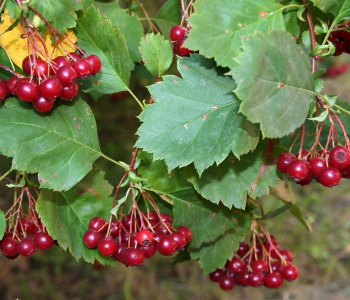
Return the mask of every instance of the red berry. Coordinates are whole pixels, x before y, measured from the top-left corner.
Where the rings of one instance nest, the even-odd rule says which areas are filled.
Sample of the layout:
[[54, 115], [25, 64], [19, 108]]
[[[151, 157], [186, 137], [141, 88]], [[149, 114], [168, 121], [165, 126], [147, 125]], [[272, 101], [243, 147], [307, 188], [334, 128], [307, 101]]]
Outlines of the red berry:
[[81, 55], [77, 54], [79, 53], [74, 52], [70, 52], [68, 55], [69, 58], [67, 59], [70, 61], [71, 65], [75, 63], [74, 62], [80, 59], [82, 59]]
[[32, 233], [35, 227], [35, 225], [32, 219], [28, 217], [24, 217], [22, 218], [21, 218], [17, 226], [17, 229], [20, 234], [27, 233]]
[[192, 51], [187, 48], [183, 47], [183, 45], [186, 39], [186, 37], [182, 37], [175, 42], [174, 46], [174, 50], [175, 54], [179, 55], [180, 56], [187, 56], [191, 53], [193, 53], [193, 51]]
[[233, 289], [234, 287], [234, 279], [231, 277], [226, 275], [220, 278], [219, 284], [222, 290], [227, 291], [229, 291]]
[[[55, 65], [55, 70], [58, 70], [60, 67], [65, 66], [70, 66], [70, 63], [68, 59], [64, 56], [59, 56], [52, 60], [54, 67]], [[54, 73], [56, 73], [55, 71]]]
[[172, 223], [172, 219], [170, 215], [165, 213], [161, 213], [160, 215], [160, 219], [164, 222], [167, 222], [171, 224]]
[[254, 262], [253, 262], [251, 266], [253, 272], [254, 271], [259, 271], [263, 273], [264, 273], [268, 271], [268, 266], [267, 264], [264, 260], [260, 259], [259, 259]]
[[189, 243], [190, 242], [192, 238], [192, 234], [189, 228], [185, 226], [179, 226], [177, 229], [177, 231], [181, 233], [185, 236], [186, 242], [187, 243]]
[[[11, 237], [6, 237], [8, 238], [4, 238], [1, 242], [1, 246], [0, 247], [3, 254], [8, 257], [14, 257], [18, 255], [18, 249], [17, 251], [18, 244], [19, 242]], [[12, 236], [12, 233], [11, 234]]]
[[279, 171], [285, 174], [287, 173], [287, 169], [290, 163], [293, 161], [297, 160], [296, 156], [293, 154], [289, 152], [287, 152], [279, 155], [276, 162], [276, 165]]
[[9, 93], [7, 86], [7, 82], [6, 84], [0, 84], [0, 101], [4, 100], [8, 95]]
[[310, 164], [312, 169], [312, 174], [317, 177], [318, 177], [320, 171], [325, 168], [327, 167], [326, 161], [323, 159], [319, 157], [313, 157], [315, 158], [311, 158], [309, 161]]
[[181, 232], [177, 231], [174, 232], [170, 235], [174, 240], [175, 241], [177, 246], [176, 249], [177, 250], [179, 250], [185, 247], [186, 245], [186, 240], [184, 236]]
[[63, 100], [72, 100], [78, 93], [78, 85], [76, 83], [72, 83], [72, 84], [68, 86], [64, 86], [62, 89], [62, 91], [60, 97]]
[[136, 236], [137, 242], [138, 244], [146, 246], [150, 244], [153, 240], [153, 237], [152, 232], [146, 229], [142, 229], [144, 230], [139, 231]]
[[159, 219], [157, 213], [154, 211], [150, 211], [146, 216], [149, 221], [154, 221], [159, 222]]
[[293, 255], [291, 251], [284, 249], [279, 251], [282, 256], [286, 261], [291, 262], [293, 261]]
[[186, 31], [185, 27], [178, 25], [174, 26], [173, 26], [170, 31], [170, 39], [174, 42], [175, 42], [181, 38], [185, 36], [186, 32]]
[[249, 285], [255, 287], [262, 286], [260, 285], [264, 284], [264, 277], [263, 273], [259, 271], [255, 271], [250, 274], [249, 281]]
[[141, 251], [143, 250], [132, 248], [127, 248], [127, 249], [124, 254], [124, 259], [125, 265], [130, 266], [138, 266], [142, 264], [145, 257], [143, 252]]
[[285, 280], [289, 281], [293, 281], [297, 279], [299, 274], [298, 269], [295, 265], [287, 265], [289, 266], [285, 266], [282, 272], [282, 275]]
[[311, 168], [310, 164], [306, 161], [300, 160], [299, 159], [291, 162], [288, 167], [287, 172], [291, 179], [292, 179], [296, 182], [299, 182], [307, 178], [311, 170]]
[[39, 96], [36, 100], [32, 102], [32, 104], [35, 110], [39, 112], [47, 112], [47, 111], [51, 110], [54, 104], [54, 100], [52, 99], [47, 99], [39, 95]]
[[250, 272], [247, 270], [243, 270], [238, 276], [238, 278], [237, 278], [240, 285], [245, 286], [246, 286], [250, 285], [250, 280], [251, 272]]
[[[27, 56], [23, 59], [22, 64], [22, 68], [24, 72], [28, 75], [31, 75], [33, 63], [34, 57], [33, 55], [29, 55], [31, 56]], [[38, 59], [37, 57], [36, 59]]]
[[334, 55], [334, 56], [338, 56], [342, 54], [344, 50], [344, 46], [343, 42], [336, 40], [335, 40], [332, 42], [336, 49]]
[[318, 180], [322, 185], [327, 187], [331, 187], [335, 186], [339, 184], [341, 179], [341, 173], [337, 168], [333, 167], [328, 167], [323, 169], [322, 169], [319, 174]]
[[39, 85], [40, 91], [40, 95], [45, 98], [48, 99], [54, 99], [60, 96], [60, 95], [62, 91], [62, 85], [60, 80], [54, 76], [53, 77], [49, 77], [49, 78], [41, 82], [40, 87]]
[[7, 84], [8, 91], [12, 94], [15, 94], [15, 85], [18, 79], [18, 77], [17, 76], [13, 76], [9, 78]]
[[267, 274], [265, 278], [265, 284], [268, 288], [273, 289], [275, 289], [279, 287], [283, 284], [283, 278], [281, 274], [277, 272], [272, 273], [268, 274]]
[[228, 263], [228, 268], [235, 274], [241, 273], [246, 267], [246, 265], [244, 261], [239, 258], [235, 257]]
[[245, 256], [248, 252], [250, 248], [248, 244], [245, 242], [240, 242], [239, 248], [236, 252], [238, 256], [239, 255], [241, 257]]
[[96, 230], [96, 231], [101, 233], [106, 232], [108, 228], [107, 223], [103, 218], [99, 217], [93, 217], [90, 221], [87, 228]]
[[160, 240], [164, 235], [164, 233], [163, 232], [155, 231], [153, 234], [153, 239], [158, 242], [160, 241]]
[[171, 236], [165, 235], [159, 240], [157, 248], [160, 254], [167, 256], [172, 255], [175, 251], [177, 247], [177, 245], [173, 238]]
[[36, 100], [39, 94], [39, 87], [35, 82], [23, 81], [19, 81], [19, 79], [16, 85], [16, 93], [19, 99], [26, 102], [32, 102]]
[[36, 76], [40, 78], [44, 78], [48, 76], [49, 76], [49, 68], [48, 64], [44, 61], [40, 59], [37, 59], [36, 61], [37, 65], [33, 65], [33, 74]]
[[51, 236], [46, 232], [37, 232], [34, 237], [34, 242], [37, 249], [45, 251], [51, 248], [53, 244], [53, 240]]
[[115, 219], [113, 221], [112, 219], [111, 226], [111, 233], [110, 231], [111, 236], [115, 238], [119, 237], [119, 233], [121, 228], [120, 223], [120, 221]]
[[117, 245], [117, 250], [113, 253], [112, 257], [116, 260], [122, 263], [124, 263], [124, 255], [127, 248], [127, 246], [123, 244], [119, 245]]
[[55, 77], [56, 76], [58, 80], [62, 83], [63, 86], [67, 86], [75, 82], [77, 78], [77, 74], [74, 68], [66, 65], [61, 67], [57, 70]]
[[138, 247], [144, 254], [145, 258], [149, 258], [153, 256], [156, 253], [157, 249], [157, 245], [155, 241], [152, 241], [149, 245], [145, 246], [138, 246]]
[[96, 248], [100, 239], [101, 239], [101, 235], [95, 230], [94, 229], [90, 229], [86, 231], [84, 235], [83, 240], [84, 243], [87, 248]]
[[35, 244], [33, 240], [29, 238], [23, 238], [19, 243], [17, 248], [20, 255], [27, 257], [31, 256], [35, 253], [36, 249], [36, 248]]
[[350, 39], [348, 40], [345, 42], [344, 42], [343, 46], [344, 44], [344, 52], [348, 53], [349, 55], [350, 53]]
[[92, 67], [92, 75], [98, 73], [100, 71], [101, 67], [101, 61], [98, 56], [94, 55], [90, 55], [85, 59], [87, 60], [91, 63]]
[[219, 282], [222, 277], [223, 277], [225, 273], [222, 269], [218, 269], [213, 272], [209, 274], [209, 277], [211, 281], [215, 282]]
[[76, 72], [78, 78], [82, 78], [84, 79], [88, 77], [93, 74], [92, 73], [93, 69], [91, 64], [88, 60], [84, 59], [80, 59], [76, 61], [72, 66]]
[[99, 240], [97, 247], [100, 254], [106, 256], [110, 256], [115, 252], [117, 251], [118, 246], [115, 240], [111, 237], [104, 237]]
[[330, 165], [338, 169], [343, 169], [349, 166], [350, 164], [350, 153], [345, 147], [341, 146], [336, 146], [330, 151], [329, 156], [329, 161]]

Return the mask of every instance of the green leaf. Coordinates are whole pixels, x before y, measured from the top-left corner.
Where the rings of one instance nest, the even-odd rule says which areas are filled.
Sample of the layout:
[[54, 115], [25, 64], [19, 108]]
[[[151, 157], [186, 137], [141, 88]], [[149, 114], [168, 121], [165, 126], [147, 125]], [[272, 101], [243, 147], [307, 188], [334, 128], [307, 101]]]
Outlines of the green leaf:
[[190, 244], [190, 248], [199, 248], [203, 243], [212, 242], [228, 230], [233, 229], [237, 230], [238, 226], [249, 227], [251, 219], [250, 214], [239, 210], [231, 211], [220, 203], [218, 206], [204, 199], [191, 188], [189, 188], [171, 194], [169, 196], [174, 202], [174, 206], [173, 210], [174, 216], [174, 227], [176, 228], [182, 225], [186, 226], [191, 230], [192, 236], [192, 240]]
[[13, 157], [12, 168], [33, 173], [39, 173], [38, 177], [41, 187], [57, 190], [68, 190], [84, 177], [91, 169], [94, 161], [102, 155], [99, 145], [96, 128], [96, 123], [90, 108], [84, 101], [78, 100], [72, 105], [61, 105], [53, 109], [52, 114], [40, 114], [33, 111], [32, 105], [19, 101], [13, 97], [6, 102], [6, 108], [0, 110], [0, 139], [7, 143], [0, 143], [0, 150], [5, 156]]
[[156, 190], [161, 191], [165, 193], [169, 193], [181, 190], [187, 188], [192, 186], [186, 179], [183, 173], [183, 170], [176, 168], [169, 174], [165, 163], [161, 160], [153, 161], [152, 159], [153, 155], [143, 152], [139, 156], [142, 160], [138, 168], [138, 173], [143, 177], [147, 178], [147, 182]]
[[307, 116], [310, 104], [314, 96], [314, 80], [311, 71], [311, 66], [309, 58], [295, 42], [295, 40], [291, 34], [284, 32], [274, 32], [269, 35], [259, 34], [249, 37], [249, 39], [243, 41], [243, 45], [244, 53], [236, 59], [239, 66], [232, 71], [232, 75], [238, 84], [235, 92], [242, 101], [240, 110], [252, 123], [260, 123], [261, 129], [264, 137], [271, 137], [273, 138], [282, 137], [292, 132], [304, 122]]
[[263, 220], [264, 220], [272, 218], [279, 215], [283, 213], [291, 208], [292, 204], [291, 202], [287, 202], [286, 204], [279, 208], [273, 211], [272, 211], [260, 218], [258, 219]]
[[322, 122], [327, 118], [329, 113], [328, 109], [324, 111], [317, 117], [309, 118], [308, 118], [309, 120], [314, 121]]
[[52, 0], [30, 0], [30, 6], [37, 10], [41, 14], [43, 15], [53, 28], [65, 34], [68, 28], [72, 28], [76, 26], [77, 14], [74, 12], [83, 8], [81, 1], [71, 0], [62, 0], [58, 1]]
[[242, 156], [240, 160], [230, 156], [219, 165], [215, 165], [209, 168], [199, 177], [192, 165], [185, 168], [185, 177], [193, 184], [195, 189], [205, 198], [214, 203], [222, 202], [227, 207], [245, 208], [248, 195], [255, 198], [269, 193], [269, 186], [277, 186], [280, 182], [277, 172], [275, 161], [282, 150], [275, 145], [275, 141], [271, 140], [265, 140], [258, 144], [257, 148], [253, 153]]
[[266, 0], [252, 0], [248, 2], [245, 0], [221, 0], [219, 1], [205, 0], [194, 2], [196, 13], [191, 16], [188, 21], [192, 27], [189, 34], [189, 38], [185, 42], [184, 46], [196, 51], [199, 50], [200, 53], [209, 58], [213, 57], [220, 66], [232, 68], [236, 66], [234, 59], [241, 51], [242, 41], [248, 38], [249, 34], [260, 32], [268, 33], [271, 30], [285, 30], [284, 21], [281, 8], [284, 7], [274, 1]]
[[317, 79], [313, 82], [315, 82], [315, 90], [318, 94], [319, 93], [322, 91], [324, 85], [324, 81], [321, 79]]
[[[0, 48], [0, 58], [1, 64], [2, 64], [8, 67], [13, 70], [9, 59], [4, 49], [2, 48]], [[14, 75], [8, 72], [1, 68], [0, 69], [0, 78], [6, 79], [7, 80]], [[24, 74], [22, 70], [15, 64], [13, 64], [15, 71], [21, 74]]]
[[168, 0], [161, 8], [156, 16], [152, 19], [165, 37], [170, 40], [170, 31], [172, 27], [179, 24], [181, 19], [181, 16], [180, 1], [176, 0]]
[[110, 210], [112, 206], [113, 198], [108, 196], [111, 194], [113, 187], [109, 185], [103, 178], [99, 170], [94, 170], [88, 176], [87, 180], [83, 179], [79, 185], [67, 192], [56, 192], [44, 189], [41, 192], [37, 204], [37, 210], [50, 235], [55, 239], [64, 250], [68, 249], [77, 260], [81, 257], [88, 262], [93, 263], [96, 258], [101, 263], [114, 265], [116, 260], [100, 255], [96, 249], [88, 249], [83, 242], [83, 237], [88, 228], [88, 224], [91, 218], [98, 216], [107, 220], [110, 215]]
[[218, 268], [223, 268], [227, 261], [232, 259], [234, 252], [239, 248], [239, 242], [245, 238], [241, 235], [237, 234], [233, 229], [224, 234], [226, 235], [221, 236], [213, 242], [205, 244], [203, 244], [201, 248], [197, 249], [191, 249], [191, 259], [198, 259], [200, 265], [203, 269], [204, 275], [208, 275], [210, 273], [214, 271]]
[[238, 157], [243, 154], [255, 149], [260, 135], [259, 130], [238, 113], [239, 101], [232, 92], [236, 85], [231, 78], [222, 76], [227, 70], [215, 67], [215, 62], [198, 55], [191, 55], [191, 57], [178, 58], [178, 69], [183, 77], [165, 76], [163, 81], [149, 87], [150, 92], [155, 103], [146, 107], [140, 118], [143, 123], [138, 130], [139, 139], [136, 146], [154, 154], [154, 160], [164, 159], [169, 170], [187, 165], [193, 162], [199, 173], [214, 163], [219, 163], [224, 160], [231, 150]]
[[169, 41], [165, 40], [163, 36], [159, 34], [155, 35], [151, 33], [145, 36], [147, 37], [141, 39], [140, 52], [141, 52], [142, 60], [147, 68], [153, 76], [159, 78], [167, 71], [170, 66], [172, 62], [173, 54]]
[[348, 0], [312, 0], [312, 1], [318, 8], [324, 12], [328, 12], [332, 14], [336, 17], [335, 22], [335, 24], [340, 22], [341, 21], [346, 19], [350, 19], [350, 1]]
[[118, 1], [107, 2], [103, 2], [95, 1], [94, 3], [101, 12], [101, 13], [105, 13], [113, 25], [116, 25], [120, 31], [124, 35], [131, 59], [136, 62], [141, 62], [141, 57], [138, 48], [140, 41], [143, 36], [143, 28], [141, 23], [136, 17], [132, 16], [126, 12], [119, 6]]
[[3, 237], [6, 229], [6, 218], [3, 211], [0, 211], [0, 241]]
[[84, 49], [88, 55], [93, 54], [97, 55], [100, 59], [102, 64], [101, 70], [96, 75], [88, 78], [83, 81], [83, 88], [85, 92], [96, 90], [104, 94], [114, 93], [128, 90], [130, 74], [129, 63], [129, 56], [124, 37], [116, 26], [112, 26], [111, 22], [102, 17], [95, 7], [91, 6], [86, 10], [85, 14], [80, 16], [78, 20], [77, 30], [77, 43], [80, 48]]

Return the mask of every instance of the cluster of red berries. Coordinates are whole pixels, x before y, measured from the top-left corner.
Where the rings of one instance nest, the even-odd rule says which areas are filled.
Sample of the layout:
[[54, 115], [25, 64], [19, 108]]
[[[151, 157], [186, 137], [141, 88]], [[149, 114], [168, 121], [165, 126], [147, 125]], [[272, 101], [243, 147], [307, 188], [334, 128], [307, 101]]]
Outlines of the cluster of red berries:
[[[334, 56], [338, 56], [342, 54], [344, 52], [350, 54], [350, 32], [349, 32], [345, 30], [340, 30], [338, 31], [334, 31], [329, 35], [328, 40], [334, 45], [336, 49], [334, 55]], [[341, 27], [349, 27], [349, 22], [347, 25]]]
[[281, 286], [285, 280], [290, 281], [297, 279], [299, 273], [297, 267], [291, 264], [293, 259], [292, 253], [288, 250], [279, 250], [278, 244], [272, 235], [271, 238], [271, 243], [267, 241], [261, 244], [256, 244], [255, 247], [250, 247], [246, 242], [241, 242], [239, 248], [235, 253], [235, 255], [231, 261], [227, 261], [224, 269], [218, 269], [208, 275], [213, 282], [218, 282], [221, 288], [226, 291], [230, 291], [234, 288], [235, 284], [239, 286], [248, 286], [257, 287], [264, 285], [268, 288], [275, 289]]
[[332, 187], [338, 185], [340, 182], [341, 178], [350, 178], [350, 151], [346, 148], [342, 146], [335, 146], [330, 152], [326, 151], [320, 151], [311, 156], [309, 151], [302, 151], [302, 157], [298, 158], [293, 154], [289, 152], [282, 153], [278, 156], [276, 164], [279, 171], [289, 175], [291, 179], [298, 184], [303, 185], [309, 185], [314, 179], [325, 187]]
[[91, 248], [97, 248], [100, 254], [106, 256], [111, 256], [116, 260], [128, 266], [138, 266], [142, 264], [145, 258], [151, 258], [157, 251], [161, 254], [166, 256], [171, 255], [177, 250], [181, 250], [192, 238], [191, 230], [184, 226], [179, 226], [175, 232], [172, 226], [172, 218], [167, 214], [163, 213], [159, 214], [153, 211], [146, 213], [141, 216], [125, 215], [121, 220], [115, 219], [108, 222], [100, 217], [95, 217], [91, 219], [88, 225], [88, 229], [84, 235], [83, 240], [86, 247]]
[[45, 251], [51, 248], [54, 242], [51, 236], [46, 232], [37, 215], [33, 217], [26, 216], [21, 218], [11, 230], [8, 227], [0, 243], [0, 248], [2, 252], [6, 257], [10, 259], [14, 259], [20, 255], [27, 257], [32, 256], [37, 250]]
[[101, 67], [101, 60], [95, 55], [91, 55], [84, 58], [77, 53], [72, 52], [64, 56], [59, 56], [52, 60], [47, 62], [33, 55], [28, 56], [23, 60], [22, 65], [23, 71], [31, 77], [21, 77], [13, 76], [7, 81], [3, 79], [0, 80], [0, 100], [5, 99], [10, 93], [17, 96], [21, 100], [27, 102], [31, 102], [35, 110], [42, 112], [47, 112], [53, 107], [55, 98], [59, 98], [63, 100], [71, 100], [78, 94], [78, 86], [76, 82], [77, 78], [86, 78], [97, 73]]
[[183, 47], [183, 45], [187, 37], [187, 32], [185, 27], [179, 25], [175, 25], [177, 26], [172, 27], [170, 33], [170, 38], [173, 43], [172, 45], [174, 53], [177, 55], [182, 56], [187, 56], [191, 53], [193, 53], [193, 51], [192, 51], [187, 48]]

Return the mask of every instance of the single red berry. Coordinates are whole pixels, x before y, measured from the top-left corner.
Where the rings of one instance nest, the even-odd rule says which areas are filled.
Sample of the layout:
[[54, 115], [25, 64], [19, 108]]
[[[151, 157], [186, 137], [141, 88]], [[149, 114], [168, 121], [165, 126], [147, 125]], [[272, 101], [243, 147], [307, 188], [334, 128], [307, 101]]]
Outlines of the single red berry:
[[229, 291], [233, 289], [234, 287], [234, 279], [231, 277], [226, 275], [220, 278], [219, 284], [222, 290], [227, 291]]
[[107, 223], [102, 217], [93, 217], [90, 221], [88, 225], [89, 230], [90, 229], [93, 229], [100, 233], [106, 232], [108, 228]]
[[[19, 242], [11, 237], [6, 237], [1, 241], [1, 245], [0, 247], [3, 254], [8, 257], [14, 257], [18, 255], [18, 244]], [[12, 237], [12, 232], [11, 235]]]
[[[28, 55], [30, 56], [27, 56], [23, 59], [22, 64], [22, 68], [24, 72], [28, 75], [31, 75], [32, 71], [33, 62], [34, 60], [34, 56], [32, 55]], [[38, 58], [35, 59], [38, 60]]]
[[340, 56], [344, 51], [344, 43], [338, 40], [335, 40], [332, 42], [336, 49], [334, 55], [335, 56]]
[[151, 211], [149, 212], [147, 213], [149, 214], [146, 214], [147, 219], [150, 221], [152, 221], [159, 222], [159, 218], [156, 212], [155, 211]]
[[132, 248], [127, 248], [127, 249], [124, 254], [124, 259], [125, 265], [130, 266], [138, 266], [142, 264], [145, 257], [143, 252], [141, 251], [143, 250]]
[[291, 262], [293, 261], [293, 255], [291, 251], [284, 249], [279, 251], [282, 256], [286, 261]]
[[289, 281], [293, 281], [297, 279], [299, 274], [298, 269], [295, 265], [288, 265], [287, 267], [286, 265], [282, 272], [282, 275], [285, 280]]
[[71, 65], [75, 63], [74, 62], [80, 59], [82, 59], [81, 55], [77, 54], [79, 53], [74, 52], [70, 52], [68, 55], [68, 60], [70, 61]]
[[21, 218], [17, 226], [17, 230], [20, 234], [27, 233], [32, 233], [35, 227], [35, 225], [33, 219], [27, 216], [22, 218]]
[[309, 160], [309, 162], [311, 166], [313, 175], [317, 177], [318, 177], [320, 171], [328, 166], [325, 160], [319, 157], [314, 157]]
[[160, 219], [164, 222], [167, 222], [171, 224], [172, 223], [172, 219], [170, 215], [165, 213], [161, 213], [160, 215]]
[[60, 97], [63, 100], [72, 100], [78, 93], [78, 85], [75, 83], [70, 84], [72, 85], [64, 86], [62, 89], [62, 91]]
[[241, 273], [246, 267], [246, 265], [244, 261], [237, 257], [234, 257], [228, 264], [228, 268], [235, 274]]
[[117, 245], [117, 250], [113, 253], [112, 257], [116, 260], [124, 264], [124, 256], [126, 249], [127, 251], [127, 246], [123, 244], [119, 244], [121, 245]]
[[164, 233], [159, 231], [155, 231], [154, 233], [153, 231], [153, 239], [158, 242], [160, 241], [160, 240], [164, 235]]
[[159, 253], [165, 256], [167, 256], [172, 255], [175, 251], [177, 247], [177, 245], [173, 238], [171, 236], [165, 235], [159, 240], [157, 248]]
[[173, 26], [170, 31], [170, 39], [174, 42], [175, 42], [181, 38], [185, 36], [186, 32], [186, 31], [185, 27], [178, 25], [174, 26]]
[[93, 229], [90, 229], [86, 231], [84, 235], [83, 240], [84, 243], [87, 248], [96, 248], [101, 238], [101, 236], [97, 231]]
[[297, 160], [297, 157], [293, 154], [289, 152], [285, 152], [285, 153], [280, 154], [277, 159], [276, 164], [277, 167], [280, 172], [285, 174], [287, 173], [287, 169], [290, 163], [293, 161]]
[[40, 95], [45, 98], [48, 99], [54, 99], [60, 96], [62, 91], [62, 85], [60, 80], [54, 76], [53, 76], [41, 82], [40, 87], [39, 85], [40, 91]]
[[97, 247], [100, 254], [106, 256], [111, 256], [113, 253], [117, 251], [117, 244], [115, 240], [111, 237], [104, 237], [99, 240]]
[[18, 80], [16, 86], [16, 93], [19, 99], [26, 102], [32, 102], [36, 100], [39, 94], [39, 87], [35, 82], [21, 81]]
[[87, 60], [91, 63], [92, 67], [92, 75], [93, 75], [99, 72], [101, 68], [101, 61], [98, 56], [94, 55], [90, 55], [85, 59]]
[[111, 221], [111, 229], [110, 233], [112, 237], [116, 238], [120, 236], [119, 235], [121, 227], [120, 221], [116, 219], [115, 219]]
[[336, 146], [330, 151], [329, 156], [329, 160], [330, 165], [338, 169], [343, 169], [349, 166], [350, 164], [350, 152], [345, 147], [341, 146]]
[[136, 236], [137, 242], [138, 244], [146, 246], [150, 244], [153, 240], [153, 236], [152, 232], [146, 229], [143, 229], [138, 232]]
[[192, 238], [192, 234], [189, 228], [185, 226], [179, 226], [177, 229], [177, 231], [181, 233], [185, 236], [186, 242], [187, 243], [189, 243], [190, 242]]
[[157, 249], [157, 243], [154, 239], [149, 245], [145, 246], [140, 246], [139, 244], [138, 248], [144, 253], [145, 258], [149, 258], [153, 256], [156, 253]]
[[273, 289], [275, 289], [279, 287], [283, 284], [283, 278], [281, 274], [277, 272], [273, 272], [266, 275], [265, 280], [265, 284], [268, 288]]
[[49, 68], [48, 64], [44, 61], [40, 59], [37, 59], [36, 62], [38, 64], [34, 65], [33, 66], [33, 74], [38, 77], [40, 78], [44, 78], [48, 76], [49, 76]]
[[34, 241], [36, 248], [43, 251], [47, 250], [51, 248], [53, 244], [53, 240], [51, 236], [46, 232], [40, 232], [40, 231], [36, 233], [34, 237]]
[[177, 246], [176, 249], [177, 250], [179, 250], [185, 247], [186, 245], [186, 239], [184, 235], [180, 232], [178, 231], [173, 232], [170, 236], [174, 239], [174, 242], [175, 240]]
[[186, 39], [186, 37], [182, 37], [175, 42], [174, 47], [174, 53], [180, 56], [187, 56], [191, 53], [193, 53], [193, 51], [192, 51], [187, 48], [183, 47], [183, 45]]
[[66, 65], [61, 67], [57, 70], [55, 77], [56, 76], [58, 80], [62, 83], [63, 86], [67, 86], [75, 82], [77, 78], [77, 74], [74, 68]]
[[0, 86], [0, 101], [4, 100], [9, 94], [9, 92], [7, 86], [7, 81], [5, 84], [1, 83]]
[[[60, 67], [65, 66], [69, 66], [71, 65], [68, 59], [64, 56], [59, 56], [54, 59], [53, 59], [52, 63], [53, 61], [53, 65], [55, 68], [53, 69], [58, 70]], [[55, 71], [54, 73], [56, 73]]]
[[291, 179], [292, 179], [296, 182], [299, 182], [307, 178], [310, 172], [311, 167], [309, 163], [307, 161], [299, 160], [299, 159], [291, 162], [288, 167], [287, 172]]
[[72, 66], [76, 72], [78, 78], [82, 78], [84, 79], [88, 77], [93, 74], [92, 73], [93, 69], [91, 64], [88, 60], [84, 59], [80, 59], [76, 61]]
[[247, 270], [243, 270], [240, 274], [239, 272], [238, 279], [239, 285], [243, 286], [247, 286], [250, 285], [250, 280], [251, 272], [250, 272]]
[[154, 227], [155, 232], [156, 231], [159, 231], [166, 235], [170, 235], [171, 234], [172, 226], [170, 223], [166, 222], [164, 224], [160, 223], [157, 223], [159, 224]]
[[17, 76], [13, 76], [9, 78], [7, 84], [8, 91], [12, 94], [15, 94], [15, 85], [18, 79], [18, 77]]
[[20, 255], [27, 257], [31, 256], [35, 253], [36, 249], [35, 243], [34, 243], [33, 239], [27, 238], [23, 238], [19, 243], [17, 248]]
[[350, 38], [350, 32], [349, 32], [345, 30], [340, 30], [332, 32], [333, 38], [335, 40], [337, 40], [343, 42], [348, 41]]
[[331, 187], [335, 186], [339, 184], [341, 179], [341, 173], [337, 168], [333, 167], [328, 167], [323, 169], [322, 169], [319, 174], [318, 180], [320, 184], [327, 187]]
[[236, 252], [238, 256], [239, 255], [241, 257], [245, 256], [248, 252], [250, 248], [248, 244], [247, 243], [243, 241], [242, 243], [241, 241], [238, 249]]
[[209, 277], [211, 281], [215, 282], [219, 282], [220, 280], [225, 274], [224, 270], [220, 269], [218, 269], [213, 272], [209, 274]]
[[253, 262], [251, 266], [253, 272], [254, 271], [259, 271], [263, 273], [267, 272], [268, 270], [268, 266], [266, 262], [267, 261], [261, 260], [263, 259], [259, 259], [254, 262]]
[[249, 281], [249, 285], [254, 287], [258, 287], [264, 284], [264, 277], [263, 273], [259, 271], [255, 271], [250, 274]]
[[52, 99], [47, 99], [39, 95], [39, 97], [34, 101], [32, 103], [33, 106], [36, 111], [41, 112], [43, 113], [48, 111], [51, 110], [54, 104], [54, 100]]

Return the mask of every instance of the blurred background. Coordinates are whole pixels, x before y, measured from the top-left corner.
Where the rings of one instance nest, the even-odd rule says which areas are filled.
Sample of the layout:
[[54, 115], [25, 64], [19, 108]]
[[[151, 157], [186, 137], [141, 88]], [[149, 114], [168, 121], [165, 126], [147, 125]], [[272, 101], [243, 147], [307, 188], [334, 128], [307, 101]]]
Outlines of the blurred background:
[[[270, 290], [263, 287], [257, 288], [248, 288], [236, 287], [230, 292], [223, 292], [217, 284], [210, 281], [208, 276], [204, 276], [197, 262], [191, 261], [173, 266], [171, 258], [157, 254], [137, 269], [118, 264], [114, 267], [105, 267], [98, 264], [91, 265], [81, 260], [77, 262], [70, 254], [56, 245], [46, 252], [38, 252], [31, 258], [20, 257], [11, 261], [0, 254], [0, 300], [48, 300], [88, 300], [103, 299], [107, 300], [122, 299], [128, 300], [139, 299], [154, 299], [165, 300], [188, 299], [195, 300], [238, 299], [329, 300], [343, 300], [350, 299], [350, 209], [350, 188], [349, 181], [343, 179], [340, 185], [331, 189], [314, 183], [303, 187], [293, 185], [296, 202], [313, 228], [313, 232], [309, 232], [288, 212], [266, 221], [266, 226], [277, 239], [282, 249], [288, 249], [294, 253], [294, 263], [299, 267], [299, 278], [293, 283], [286, 282], [277, 290]], [[136, 138], [135, 133], [140, 123], [136, 116], [140, 113], [138, 106], [125, 92], [112, 95], [104, 96], [97, 101], [88, 96], [84, 95], [95, 114], [102, 151], [108, 156], [118, 160], [129, 161]], [[325, 77], [325, 93], [340, 95], [341, 100], [350, 101], [350, 71], [347, 67], [350, 63], [350, 55], [344, 55], [319, 62], [319, 67], [330, 67], [334, 72]], [[142, 65], [136, 65], [131, 81], [131, 88], [141, 100], [150, 98], [145, 86], [153, 84], [155, 80]], [[104, 170], [108, 170], [107, 179], [114, 186], [119, 182], [121, 175], [119, 168], [101, 159], [96, 162]], [[6, 211], [11, 204], [13, 190], [6, 187], [4, 180], [0, 184], [0, 209]], [[154, 16], [165, 1], [148, 1], [143, 2], [150, 15]], [[267, 211], [277, 208], [281, 204], [272, 196], [262, 198], [261, 202]], [[11, 167], [11, 160], [0, 155], [0, 175]], [[176, 72], [173, 66], [172, 71]]]

